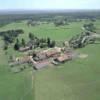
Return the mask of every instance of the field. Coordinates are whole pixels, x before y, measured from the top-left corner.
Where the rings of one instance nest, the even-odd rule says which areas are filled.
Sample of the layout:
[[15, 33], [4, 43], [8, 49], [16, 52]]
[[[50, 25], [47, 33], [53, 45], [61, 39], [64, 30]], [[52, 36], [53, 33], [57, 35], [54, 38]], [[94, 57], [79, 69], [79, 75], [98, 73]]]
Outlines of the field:
[[[49, 67], [45, 69], [43, 69], [39, 71], [33, 71], [32, 73], [33, 68], [29, 68], [20, 73], [15, 74], [10, 71], [10, 67], [8, 65], [8, 57], [13, 53], [17, 56], [22, 54], [14, 51], [12, 47], [9, 48], [7, 52], [7, 56], [5, 53], [1, 48], [3, 44], [3, 42], [0, 38], [0, 100], [50, 100], [100, 100], [100, 73], [100, 57], [99, 53], [100, 51], [100, 44], [93, 44], [89, 45], [84, 48], [78, 49], [77, 52], [88, 54], [88, 57], [85, 59], [76, 59], [56, 67]], [[55, 27], [52, 23], [48, 24], [44, 24], [32, 27], [28, 27], [26, 24], [26, 20], [22, 22], [18, 23], [12, 23], [0, 28], [0, 31], [11, 29], [23, 29], [25, 32], [25, 34], [19, 36], [20, 40], [23, 36], [27, 41], [28, 33], [31, 32], [37, 35], [35, 36], [44, 37], [49, 37], [58, 41], [63, 41], [69, 39], [73, 36], [80, 33], [82, 31], [81, 27], [85, 21], [79, 22], [73, 22], [68, 25], [59, 27]], [[95, 23], [97, 28], [97, 31], [99, 34], [100, 30], [100, 22], [98, 19]]]

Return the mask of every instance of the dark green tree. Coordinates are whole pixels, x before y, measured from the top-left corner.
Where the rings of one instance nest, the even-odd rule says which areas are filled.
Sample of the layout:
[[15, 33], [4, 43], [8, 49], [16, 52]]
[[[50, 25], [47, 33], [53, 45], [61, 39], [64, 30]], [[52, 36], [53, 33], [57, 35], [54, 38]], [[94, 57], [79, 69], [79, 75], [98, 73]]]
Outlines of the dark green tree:
[[50, 46], [50, 41], [51, 41], [49, 37], [47, 39], [47, 44], [49, 48]]
[[22, 43], [21, 41], [22, 46], [24, 46], [25, 48], [26, 44], [25, 40], [26, 39], [22, 38]]
[[19, 50], [20, 46], [20, 44], [19, 39], [17, 39], [15, 44], [14, 47], [15, 50]]
[[15, 43], [14, 48], [15, 50], [19, 50], [20, 47], [18, 43]]
[[55, 47], [56, 42], [55, 41], [51, 41], [50, 46], [51, 48]]
[[4, 50], [7, 50], [8, 48], [8, 43], [5, 43], [4, 46]]
[[84, 24], [83, 27], [87, 30], [93, 32], [95, 32], [96, 27], [95, 26], [93, 23], [88, 23], [90, 24]]
[[33, 35], [35, 34], [29, 33], [29, 38], [30, 40], [34, 40], [35, 36]]

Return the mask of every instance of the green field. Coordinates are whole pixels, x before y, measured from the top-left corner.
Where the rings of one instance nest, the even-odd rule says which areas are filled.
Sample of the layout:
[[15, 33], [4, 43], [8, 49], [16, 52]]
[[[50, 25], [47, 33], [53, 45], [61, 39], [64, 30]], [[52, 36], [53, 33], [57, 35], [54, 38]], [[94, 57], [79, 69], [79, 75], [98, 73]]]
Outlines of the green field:
[[[25, 69], [24, 71], [16, 74], [12, 73], [8, 64], [8, 59], [9, 55], [13, 54], [17, 56], [22, 54], [14, 51], [12, 47], [9, 48], [7, 52], [9, 53], [6, 56], [5, 53], [2, 49], [3, 42], [4, 41], [0, 40], [0, 100], [50, 100], [100, 100], [100, 54], [99, 56], [100, 50], [100, 44], [92, 44], [78, 50], [77, 49], [78, 52], [88, 54], [88, 57], [85, 59], [76, 59], [56, 67], [49, 67], [45, 69], [43, 69], [39, 71], [35, 71], [32, 73], [32, 68]], [[49, 37], [54, 40], [63, 41], [69, 39], [73, 36], [80, 33], [82, 30], [81, 28], [84, 22], [85, 21], [79, 22], [73, 22], [68, 25], [59, 27], [55, 27], [52, 23], [50, 24], [44, 24], [32, 27], [27, 26], [25, 21], [18, 23], [12, 23], [0, 28], [0, 32], [1, 31], [12, 29], [23, 29], [26, 33], [19, 36], [20, 40], [22, 37], [28, 40], [28, 33], [31, 32], [40, 37]], [[99, 33], [100, 31], [100, 22], [98, 19], [95, 23], [97, 28], [97, 32]], [[33, 74], [33, 79], [32, 81], [32, 76]]]

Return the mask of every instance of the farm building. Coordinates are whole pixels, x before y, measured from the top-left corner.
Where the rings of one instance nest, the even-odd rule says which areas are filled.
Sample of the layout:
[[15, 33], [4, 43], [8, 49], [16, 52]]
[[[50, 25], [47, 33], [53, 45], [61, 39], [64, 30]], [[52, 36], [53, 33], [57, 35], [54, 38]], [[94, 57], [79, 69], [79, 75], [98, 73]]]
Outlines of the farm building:
[[56, 55], [61, 53], [61, 48], [56, 47], [52, 49], [46, 51], [46, 56], [48, 57], [52, 57]]
[[20, 52], [24, 52], [30, 50], [32, 48], [28, 46], [26, 47], [20, 47], [19, 50]]
[[56, 48], [53, 48], [37, 52], [35, 52], [35, 56], [33, 56], [33, 52], [31, 55], [17, 58], [16, 59], [15, 61], [10, 64], [13, 65], [17, 65], [31, 62], [32, 63], [34, 68], [36, 69], [40, 69], [46, 67], [51, 64], [58, 65], [58, 64], [72, 59], [73, 52], [70, 52], [69, 48], [68, 50], [65, 50], [65, 47], [63, 51], [62, 52], [62, 48], [54, 47]]
[[36, 53], [36, 57], [33, 57], [34, 60], [39, 61], [47, 59], [51, 57], [56, 57], [57, 54], [58, 56], [61, 52], [61, 49], [60, 49], [56, 47], [57, 48], [54, 48], [42, 51]]
[[46, 54], [43, 52], [39, 52], [41, 53], [37, 53], [37, 56], [36, 54], [35, 60], [38, 60], [36, 61], [47, 59]]
[[66, 54], [62, 54], [62, 55], [55, 59], [55, 61], [60, 62], [60, 63], [63, 62], [73, 59], [72, 58], [71, 56]]

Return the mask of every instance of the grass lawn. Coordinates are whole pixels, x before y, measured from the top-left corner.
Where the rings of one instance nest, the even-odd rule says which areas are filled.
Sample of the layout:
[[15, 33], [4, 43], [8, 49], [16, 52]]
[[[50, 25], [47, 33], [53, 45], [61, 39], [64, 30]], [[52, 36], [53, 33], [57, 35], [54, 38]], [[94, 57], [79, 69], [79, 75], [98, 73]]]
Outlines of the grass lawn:
[[[8, 49], [8, 53], [6, 56], [4, 51], [0, 48], [0, 100], [49, 100], [100, 100], [100, 77], [100, 60], [99, 62], [100, 56], [99, 54], [100, 50], [100, 44], [96, 44], [92, 45], [89, 45], [84, 48], [77, 50], [79, 52], [85, 53], [89, 56], [85, 59], [77, 59], [61, 65], [56, 67], [49, 67], [45, 69], [43, 69], [34, 73], [33, 77], [34, 77], [32, 81], [32, 70], [33, 69], [29, 68], [20, 73], [15, 74], [11, 72], [7, 62], [10, 55], [13, 54], [17, 56], [21, 55], [21, 53], [15, 52], [12, 47]], [[82, 31], [81, 28], [84, 22], [74, 22], [69, 24], [69, 25], [61, 27], [54, 27], [53, 23], [49, 24], [45, 24], [37, 26], [32, 27], [28, 27], [25, 22], [20, 22], [22, 23], [12, 23], [0, 28], [0, 31], [2, 31], [10, 29], [23, 29], [26, 33], [21, 35], [20, 34], [19, 39], [24, 38], [28, 41], [28, 33], [31, 32], [40, 37], [49, 37], [52, 39], [63, 41], [68, 39], [73, 36], [73, 35], [78, 34]], [[99, 29], [100, 21], [97, 21], [96, 24], [98, 33], [100, 32]], [[1, 39], [0, 42], [0, 47], [1, 47], [3, 43]]]

